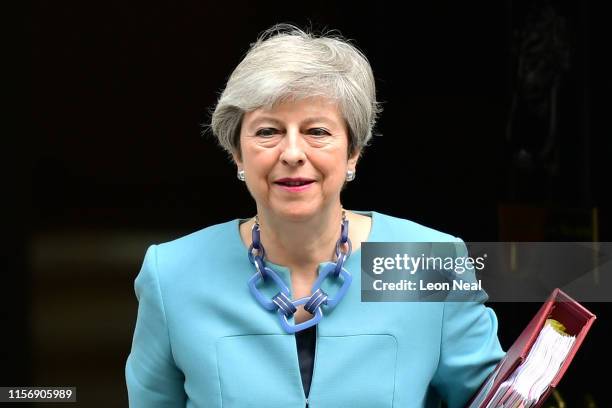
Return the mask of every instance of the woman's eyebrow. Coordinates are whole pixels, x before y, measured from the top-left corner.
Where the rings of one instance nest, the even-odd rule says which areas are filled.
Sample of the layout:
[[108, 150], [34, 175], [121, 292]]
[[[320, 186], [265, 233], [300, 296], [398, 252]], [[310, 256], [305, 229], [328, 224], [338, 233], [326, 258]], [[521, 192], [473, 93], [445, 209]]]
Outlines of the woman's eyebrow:
[[335, 121], [333, 119], [323, 116], [318, 116], [316, 117], [311, 117], [306, 119], [302, 122], [305, 126], [306, 125], [317, 122], [322, 122], [328, 124], [333, 125]]
[[278, 126], [283, 124], [282, 123], [282, 122], [277, 119], [273, 117], [266, 116], [262, 116], [253, 120], [249, 125], [249, 126], [254, 127], [263, 122], [270, 122]]
[[[273, 117], [269, 116], [260, 116], [250, 122], [249, 126], [254, 127], [258, 125], [263, 122], [272, 123], [277, 126], [282, 126], [283, 122]], [[331, 125], [333, 125], [335, 121], [333, 119], [323, 116], [318, 116], [314, 117], [309, 117], [302, 121], [302, 125], [308, 125], [312, 123], [325, 123]]]

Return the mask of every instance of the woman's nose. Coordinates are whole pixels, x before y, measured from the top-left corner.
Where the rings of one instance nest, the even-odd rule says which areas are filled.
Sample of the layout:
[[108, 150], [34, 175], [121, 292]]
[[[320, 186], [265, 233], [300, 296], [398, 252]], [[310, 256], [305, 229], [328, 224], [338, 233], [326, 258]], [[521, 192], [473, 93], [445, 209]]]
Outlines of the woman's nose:
[[288, 130], [282, 142], [280, 158], [283, 164], [290, 166], [298, 166], [304, 164], [306, 156], [303, 143], [305, 143], [299, 131], [297, 130]]

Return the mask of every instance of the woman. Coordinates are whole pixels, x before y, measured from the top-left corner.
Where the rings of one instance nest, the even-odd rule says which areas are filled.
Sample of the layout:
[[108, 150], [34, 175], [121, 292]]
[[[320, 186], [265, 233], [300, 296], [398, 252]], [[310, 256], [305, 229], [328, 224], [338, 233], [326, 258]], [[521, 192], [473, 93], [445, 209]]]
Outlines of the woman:
[[463, 407], [503, 355], [497, 336], [497, 321], [493, 312], [480, 303], [368, 303], [360, 301], [360, 244], [367, 241], [425, 241], [462, 242], [456, 238], [406, 220], [377, 213], [342, 210], [340, 195], [343, 186], [355, 177], [357, 160], [370, 139], [378, 112], [373, 75], [367, 59], [354, 46], [338, 37], [311, 35], [291, 26], [279, 25], [267, 31], [252, 47], [230, 77], [213, 114], [211, 129], [236, 164], [238, 178], [245, 183], [256, 203], [257, 216], [212, 226], [174, 241], [150, 247], [135, 285], [139, 308], [132, 349], [125, 368], [130, 404], [136, 407], [359, 407], [435, 407], [441, 398], [451, 407]]

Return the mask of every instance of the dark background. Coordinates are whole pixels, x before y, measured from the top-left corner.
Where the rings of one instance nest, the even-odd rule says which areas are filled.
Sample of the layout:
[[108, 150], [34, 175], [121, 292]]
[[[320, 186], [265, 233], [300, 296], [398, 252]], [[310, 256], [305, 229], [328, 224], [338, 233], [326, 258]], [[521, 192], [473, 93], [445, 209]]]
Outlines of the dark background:
[[[4, 316], [2, 385], [77, 386], [80, 406], [127, 406], [123, 369], [130, 347], [137, 305], [132, 286], [147, 246], [229, 219], [254, 215], [254, 205], [225, 154], [201, 129], [228, 76], [260, 32], [278, 21], [337, 29], [361, 48], [371, 61], [384, 109], [375, 138], [358, 166], [357, 178], [344, 193], [343, 204], [348, 209], [373, 210], [413, 220], [471, 241], [611, 241], [609, 183], [611, 147], [609, 42], [612, 32], [604, 20], [603, 2], [505, 0], [470, 2], [418, 2], [401, 5], [319, 1], [266, 3], [185, 1], [145, 3], [131, 2], [33, 1], [26, 22], [29, 70], [26, 156], [20, 162], [26, 176], [18, 189], [15, 215], [7, 221], [8, 248]], [[609, 362], [610, 304], [587, 304], [599, 318], [560, 385], [559, 392], [569, 407], [607, 406], [605, 374]], [[513, 342], [540, 304], [493, 304], [500, 321], [500, 338], [505, 349]]]

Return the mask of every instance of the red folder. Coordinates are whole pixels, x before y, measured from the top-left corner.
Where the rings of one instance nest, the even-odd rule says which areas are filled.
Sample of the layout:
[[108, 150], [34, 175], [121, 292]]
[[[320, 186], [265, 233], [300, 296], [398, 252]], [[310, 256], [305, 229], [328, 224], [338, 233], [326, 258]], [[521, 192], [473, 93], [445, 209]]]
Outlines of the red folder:
[[596, 316], [562, 291], [557, 288], [553, 292], [507, 352], [506, 356], [502, 359], [493, 372], [484, 383], [468, 405], [471, 408], [485, 408], [499, 387], [525, 359], [544, 325], [547, 318], [555, 319], [565, 326], [567, 334], [575, 336], [576, 339], [571, 349], [556, 375], [545, 392], [534, 407], [540, 407], [545, 401], [554, 387], [555, 388], [566, 371], [594, 321]]

